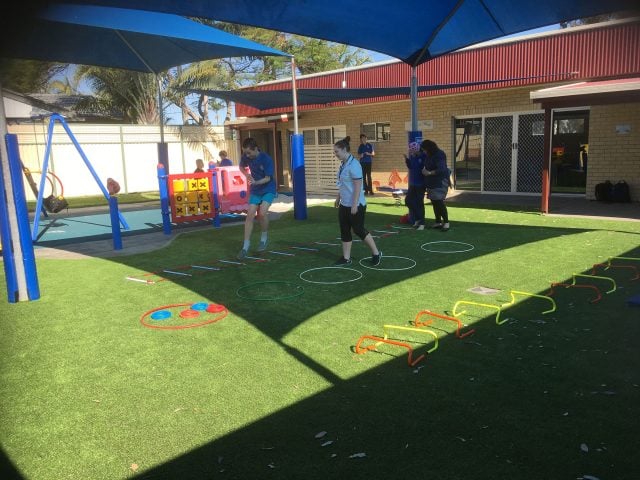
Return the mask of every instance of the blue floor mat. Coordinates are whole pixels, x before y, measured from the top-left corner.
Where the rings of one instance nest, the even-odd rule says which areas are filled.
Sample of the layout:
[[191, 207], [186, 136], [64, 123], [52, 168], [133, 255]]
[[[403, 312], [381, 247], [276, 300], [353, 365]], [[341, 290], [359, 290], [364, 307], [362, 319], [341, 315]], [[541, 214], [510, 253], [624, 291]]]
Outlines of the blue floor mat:
[[[109, 212], [89, 215], [73, 215], [42, 218], [39, 223], [39, 231], [35, 246], [51, 246], [112, 238], [111, 227]], [[147, 209], [122, 212], [122, 215], [129, 226], [129, 230], [121, 230], [123, 237], [163, 230], [161, 209]], [[172, 223], [172, 231], [184, 228], [209, 225], [213, 226], [211, 219], [179, 223]], [[224, 214], [220, 216], [221, 223], [244, 221], [245, 216], [240, 214]], [[33, 220], [30, 224], [30, 228], [33, 229]]]

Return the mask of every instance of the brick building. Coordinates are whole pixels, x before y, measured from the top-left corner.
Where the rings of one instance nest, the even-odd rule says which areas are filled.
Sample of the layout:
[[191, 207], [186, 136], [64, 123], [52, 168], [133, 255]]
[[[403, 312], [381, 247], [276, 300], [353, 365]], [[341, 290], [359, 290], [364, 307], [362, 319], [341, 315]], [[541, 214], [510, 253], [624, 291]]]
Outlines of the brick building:
[[[448, 54], [417, 67], [418, 85], [435, 85], [444, 87], [419, 94], [417, 110], [420, 129], [425, 137], [433, 140], [447, 153], [456, 188], [483, 192], [542, 196], [547, 172], [551, 194], [577, 194], [593, 200], [595, 184], [606, 180], [625, 180], [630, 186], [633, 201], [640, 200], [640, 19], [627, 20], [560, 30], [508, 40], [490, 42]], [[338, 161], [332, 156], [332, 143], [348, 134], [357, 148], [359, 134], [364, 131], [375, 144], [377, 154], [373, 166], [373, 180], [387, 186], [391, 172], [397, 170], [403, 178], [405, 170], [402, 154], [406, 151], [407, 133], [410, 129], [411, 103], [405, 95], [299, 107], [299, 131], [304, 135], [307, 191], [329, 193], [335, 192], [335, 175]], [[288, 134], [292, 133], [291, 107], [263, 110], [236, 103], [237, 119], [227, 124], [239, 132], [239, 139], [254, 136], [277, 161], [278, 184], [284, 189], [291, 187]], [[409, 86], [410, 67], [398, 61], [389, 61], [352, 68], [298, 77], [297, 88], [362, 88]], [[277, 90], [290, 88], [290, 79], [257, 85], [256, 90]], [[487, 80], [501, 81], [482, 85], [450, 86], [454, 84]]]

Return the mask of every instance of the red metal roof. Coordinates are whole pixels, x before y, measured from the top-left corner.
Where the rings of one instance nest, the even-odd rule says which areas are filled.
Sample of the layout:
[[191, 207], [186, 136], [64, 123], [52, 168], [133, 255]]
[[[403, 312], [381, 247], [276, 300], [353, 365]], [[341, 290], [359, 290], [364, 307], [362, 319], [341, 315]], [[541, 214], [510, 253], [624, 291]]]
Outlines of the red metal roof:
[[[463, 93], [519, 86], [551, 83], [566, 80], [589, 80], [640, 75], [640, 22], [636, 21], [595, 27], [568, 29], [530, 37], [506, 43], [498, 43], [457, 51], [424, 63], [417, 68], [418, 85], [427, 85], [527, 77], [539, 77], [523, 80], [509, 80], [489, 85], [471, 86], [421, 93], [420, 97]], [[300, 77], [296, 80], [298, 88], [340, 88], [344, 79], [349, 88], [408, 86], [410, 79], [410, 66], [400, 62], [386, 62], [381, 64]], [[238, 117], [290, 112], [291, 108], [272, 109], [262, 111], [244, 105], [236, 104], [236, 113]], [[274, 90], [290, 88], [290, 78], [257, 86], [254, 90]], [[406, 98], [398, 96], [390, 97], [354, 100], [352, 104], [362, 104]], [[300, 111], [317, 109], [317, 106], [299, 106]]]

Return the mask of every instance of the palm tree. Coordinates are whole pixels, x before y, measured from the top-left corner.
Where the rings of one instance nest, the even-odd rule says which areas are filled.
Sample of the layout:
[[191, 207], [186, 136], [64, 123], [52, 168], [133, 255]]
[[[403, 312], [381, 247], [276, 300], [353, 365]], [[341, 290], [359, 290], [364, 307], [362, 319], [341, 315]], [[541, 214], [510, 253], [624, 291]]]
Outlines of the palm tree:
[[88, 66], [79, 66], [75, 74], [75, 81], [86, 80], [91, 89], [95, 93], [94, 97], [82, 103], [82, 108], [90, 108], [105, 111], [121, 111], [125, 122], [150, 125], [159, 123], [159, 115], [157, 103], [157, 85], [154, 75], [150, 74]]

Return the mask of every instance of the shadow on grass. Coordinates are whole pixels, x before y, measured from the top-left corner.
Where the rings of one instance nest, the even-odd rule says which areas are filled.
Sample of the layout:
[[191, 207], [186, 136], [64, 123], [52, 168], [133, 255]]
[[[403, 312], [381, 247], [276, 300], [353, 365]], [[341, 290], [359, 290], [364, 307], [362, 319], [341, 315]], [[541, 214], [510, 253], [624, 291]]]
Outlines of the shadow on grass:
[[[171, 277], [171, 281], [208, 300], [220, 303], [271, 339], [298, 362], [327, 381], [330, 387], [140, 474], [135, 478], [241, 478], [405, 478], [412, 477], [496, 479], [571, 478], [588, 475], [600, 478], [634, 478], [639, 466], [634, 447], [639, 421], [630, 406], [639, 404], [637, 340], [640, 322], [624, 304], [626, 290], [615, 291], [596, 306], [570, 291], [558, 292], [559, 312], [543, 316], [537, 299], [520, 301], [505, 312], [511, 320], [500, 326], [484, 312], [472, 312], [476, 335], [459, 340], [450, 335], [441, 338], [439, 348], [415, 369], [407, 367], [406, 352], [389, 347], [350, 358], [363, 368], [354, 376], [344, 379], [320, 362], [308, 348], [288, 341], [288, 335], [308, 320], [344, 302], [352, 302], [409, 279], [433, 272], [435, 276], [411, 291], [397, 294], [433, 310], [445, 311], [429, 304], [430, 291], [453, 288], [443, 278], [456, 284], [456, 294], [482, 276], [500, 283], [502, 292], [484, 302], [499, 304], [509, 301], [507, 276], [511, 268], [522, 275], [538, 266], [524, 261], [511, 265], [500, 264], [500, 254], [514, 247], [551, 248], [546, 241], [588, 233], [590, 229], [459, 222], [447, 234], [433, 231], [380, 234], [379, 247], [388, 254], [422, 259], [411, 271], [367, 272], [366, 281], [323, 287], [306, 286], [303, 301], [257, 303], [237, 298], [237, 288], [263, 278], [289, 280], [304, 269], [332, 264], [340, 247], [324, 246], [317, 252], [296, 252], [295, 257], [272, 256], [268, 262], [226, 267], [222, 271], [187, 277]], [[190, 263], [211, 263], [212, 247], [233, 259], [241, 228], [229, 233], [211, 231], [180, 237], [167, 249], [149, 254], [110, 259], [134, 269], [156, 271]], [[271, 230], [271, 248], [283, 251], [294, 245], [310, 247], [317, 241], [338, 242], [335, 210], [322, 207], [304, 225], [284, 217]], [[348, 313], [363, 322], [361, 334], [380, 334], [383, 322], [407, 325], [410, 318], [380, 319], [363, 307]], [[424, 252], [419, 245], [444, 240], [471, 243], [475, 249], [455, 255]], [[390, 215], [367, 213], [369, 229], [389, 230]], [[141, 287], [150, 302], [168, 299], [161, 286], [134, 285]], [[496, 264], [485, 265], [492, 270], [472, 276], [473, 263], [493, 254]], [[357, 243], [353, 250], [357, 258], [368, 256], [366, 249]], [[259, 367], [270, 358], [246, 359]], [[620, 284], [630, 290], [633, 285], [620, 276]], [[345, 351], [357, 338], [344, 339]], [[639, 249], [626, 254], [639, 257]], [[255, 408], [249, 401], [243, 408]]]
[[[497, 326], [492, 316], [477, 318], [475, 335], [458, 340], [451, 334], [441, 337], [439, 348], [413, 369], [408, 366], [405, 351], [381, 348], [352, 358], [362, 365], [362, 374], [342, 380], [311, 361], [305, 353], [283, 343], [283, 347], [298, 360], [331, 381], [332, 387], [139, 475], [137, 479], [270, 478], [286, 479], [367, 478], [519, 479], [546, 478], [637, 478], [640, 468], [634, 445], [639, 422], [629, 409], [640, 400], [638, 385], [640, 360], [635, 353], [640, 326], [636, 311], [623, 305], [631, 284], [627, 272], [613, 272], [622, 288], [605, 298], [600, 305], [590, 305], [583, 296], [564, 291], [558, 297], [558, 311], [544, 316], [540, 312], [549, 306], [534, 298], [519, 302], [505, 311], [508, 322]], [[506, 290], [484, 301], [498, 305], [509, 300]], [[640, 256], [640, 249], [626, 253]]]
[[[620, 289], [597, 306], [564, 291], [556, 295], [563, 300], [556, 314], [542, 315], [538, 298], [519, 301], [504, 313], [509, 322], [497, 326], [492, 315], [476, 311], [476, 335], [460, 340], [451, 335], [441, 338], [439, 348], [416, 368], [408, 368], [405, 351], [384, 347], [352, 359], [364, 365], [362, 374], [343, 380], [298, 346], [287, 344], [285, 337], [308, 319], [329, 308], [400, 281], [513, 248], [568, 235], [577, 235], [590, 230], [467, 223], [459, 223], [448, 234], [405, 232], [413, 247], [393, 244], [400, 232], [378, 239], [380, 249], [395, 254], [417, 255], [416, 243], [445, 240], [476, 243], [474, 250], [456, 256], [432, 254], [413, 270], [368, 277], [366, 282], [357, 282], [316, 295], [310, 287], [304, 302], [253, 305], [234, 298], [232, 285], [252, 280], [260, 268], [268, 269], [268, 278], [291, 278], [291, 267], [286, 260], [226, 270], [228, 285], [220, 285], [214, 296], [204, 281], [174, 279], [204, 298], [225, 299], [226, 306], [275, 341], [291, 356], [331, 384], [328, 389], [141, 474], [137, 478], [354, 478], [406, 478], [427, 472], [436, 478], [512, 479], [597, 477], [633, 478], [640, 465], [632, 446], [639, 421], [609, 415], [610, 410], [625, 410], [640, 400], [637, 387], [640, 362], [632, 359], [640, 324], [624, 305], [625, 291]], [[335, 239], [334, 215], [323, 212], [301, 232], [298, 224], [285, 221], [272, 230], [276, 245], [311, 245], [308, 238]], [[315, 254], [307, 254], [308, 266], [321, 265], [334, 258], [329, 247]], [[367, 224], [388, 227], [388, 215], [369, 214]], [[509, 300], [506, 290], [491, 300], [479, 299], [499, 305]], [[131, 266], [143, 269], [147, 263], [136, 260]], [[626, 332], [624, 339], [612, 334], [612, 329]], [[592, 454], [586, 456], [582, 444], [588, 445]], [[404, 320], [385, 322], [381, 323], [409, 324]], [[362, 334], [377, 332], [363, 326]], [[639, 256], [637, 250], [625, 254]]]

